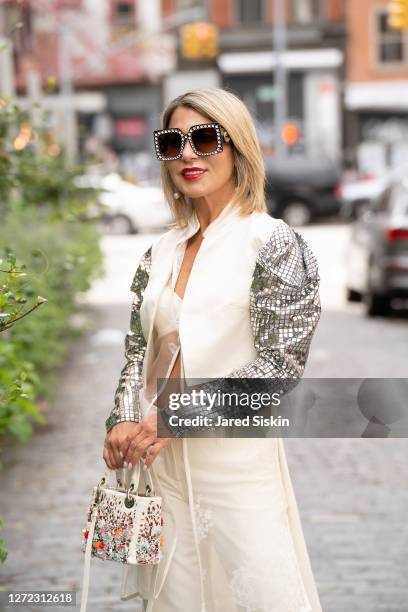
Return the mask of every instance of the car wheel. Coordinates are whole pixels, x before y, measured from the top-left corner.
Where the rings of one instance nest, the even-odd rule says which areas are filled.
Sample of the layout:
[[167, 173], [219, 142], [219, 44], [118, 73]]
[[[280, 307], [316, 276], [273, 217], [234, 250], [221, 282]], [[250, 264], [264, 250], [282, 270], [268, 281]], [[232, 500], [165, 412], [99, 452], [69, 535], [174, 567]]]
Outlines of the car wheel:
[[362, 294], [359, 292], [355, 290], [348, 288], [346, 288], [346, 297], [347, 301], [352, 302], [361, 302], [362, 298]]
[[116, 215], [105, 220], [105, 229], [108, 234], [119, 235], [129, 234], [134, 233], [134, 229], [131, 222], [127, 216], [123, 215]]
[[282, 213], [282, 218], [288, 225], [293, 226], [304, 226], [310, 223], [312, 215], [310, 209], [304, 202], [300, 201], [295, 201], [285, 204]]
[[368, 275], [367, 290], [364, 294], [363, 299], [366, 309], [366, 314], [369, 316], [386, 316], [389, 314], [391, 303], [390, 295], [378, 293], [375, 289], [374, 277], [375, 271], [373, 263], [370, 259], [368, 270]]
[[371, 291], [366, 294], [364, 301], [366, 306], [366, 312], [368, 316], [387, 316], [390, 311], [391, 299], [386, 295], [381, 295], [373, 293]]

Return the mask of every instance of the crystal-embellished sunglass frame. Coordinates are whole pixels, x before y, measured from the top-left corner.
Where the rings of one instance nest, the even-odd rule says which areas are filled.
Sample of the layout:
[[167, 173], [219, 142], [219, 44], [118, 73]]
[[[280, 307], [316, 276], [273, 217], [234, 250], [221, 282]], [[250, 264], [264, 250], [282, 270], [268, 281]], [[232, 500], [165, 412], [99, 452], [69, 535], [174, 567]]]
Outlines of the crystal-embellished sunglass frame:
[[[223, 147], [222, 142], [230, 142], [230, 138], [225, 130], [222, 131], [220, 124], [216, 123], [210, 123], [206, 124], [202, 124], [191, 126], [191, 127], [186, 135], [180, 128], [171, 128], [160, 130], [154, 130], [154, 139], [156, 155], [160, 161], [168, 161], [180, 159], [183, 153], [186, 141], [188, 140], [193, 151], [199, 156], [209, 156], [217, 154], [223, 151]], [[204, 128], [215, 128], [217, 139], [217, 146], [214, 151], [205, 153], [197, 151], [192, 138], [192, 134], [195, 130]], [[161, 154], [160, 151], [158, 139], [161, 134], [170, 133], [172, 132], [179, 133], [182, 139], [180, 151], [178, 155], [173, 157], [166, 157]]]

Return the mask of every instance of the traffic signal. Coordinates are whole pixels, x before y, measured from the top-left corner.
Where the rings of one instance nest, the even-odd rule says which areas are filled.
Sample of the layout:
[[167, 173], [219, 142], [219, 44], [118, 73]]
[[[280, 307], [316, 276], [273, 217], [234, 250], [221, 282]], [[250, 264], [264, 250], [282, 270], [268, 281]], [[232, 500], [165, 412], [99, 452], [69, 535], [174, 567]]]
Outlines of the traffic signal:
[[281, 132], [281, 136], [283, 143], [289, 146], [295, 144], [299, 139], [300, 135], [300, 131], [298, 126], [295, 122], [287, 121], [282, 127]]
[[180, 29], [180, 41], [181, 55], [186, 59], [195, 59], [214, 58], [218, 53], [218, 29], [214, 24], [206, 23], [193, 23], [184, 25]]
[[404, 29], [408, 29], [408, 0], [390, 0], [388, 4], [388, 26], [392, 29], [400, 30]]

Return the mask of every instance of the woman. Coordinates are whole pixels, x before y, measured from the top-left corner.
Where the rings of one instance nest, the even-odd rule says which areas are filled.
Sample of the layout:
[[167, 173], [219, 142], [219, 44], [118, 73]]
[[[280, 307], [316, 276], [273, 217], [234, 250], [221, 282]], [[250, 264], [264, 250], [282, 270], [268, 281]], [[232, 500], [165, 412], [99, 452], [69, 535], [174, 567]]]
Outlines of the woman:
[[[215, 379], [224, 388], [229, 379], [276, 379], [284, 387], [287, 379], [299, 379], [303, 373], [311, 339], [320, 316], [319, 277], [315, 258], [302, 237], [281, 220], [267, 215], [264, 194], [264, 166], [254, 124], [242, 100], [224, 89], [206, 89], [187, 93], [170, 102], [162, 115], [162, 128], [154, 133], [157, 156], [161, 163], [163, 190], [176, 219], [175, 226], [159, 238], [143, 255], [130, 288], [136, 294], [132, 307], [131, 328], [126, 337], [126, 360], [115, 396], [115, 405], [105, 424], [107, 432], [103, 457], [109, 469], [124, 469], [124, 476], [130, 478], [130, 470], [142, 459], [152, 476], [157, 494], [163, 495], [164, 531], [163, 558], [158, 566], [123, 567], [121, 600], [142, 595], [147, 612], [321, 612], [281, 438], [271, 437], [259, 439], [241, 438], [187, 437], [191, 426], [167, 426], [172, 435], [164, 438], [157, 435], [158, 408], [168, 417], [171, 410], [158, 404], [157, 379], [175, 380]], [[179, 409], [178, 416], [193, 416], [197, 409], [189, 405]], [[231, 415], [227, 408], [216, 405], [212, 415]]]

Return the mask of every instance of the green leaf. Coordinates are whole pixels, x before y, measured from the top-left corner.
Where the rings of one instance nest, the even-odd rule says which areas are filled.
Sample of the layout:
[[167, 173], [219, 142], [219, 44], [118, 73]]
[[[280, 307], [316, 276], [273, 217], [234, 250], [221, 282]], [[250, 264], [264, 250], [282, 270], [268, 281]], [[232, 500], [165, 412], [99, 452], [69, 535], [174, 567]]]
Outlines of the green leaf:
[[4, 563], [8, 555], [8, 553], [4, 540], [0, 539], [0, 562]]
[[17, 437], [19, 441], [23, 443], [27, 442], [30, 438], [32, 434], [32, 427], [30, 423], [26, 420], [20, 419], [11, 420], [8, 424], [8, 429], [11, 433]]

